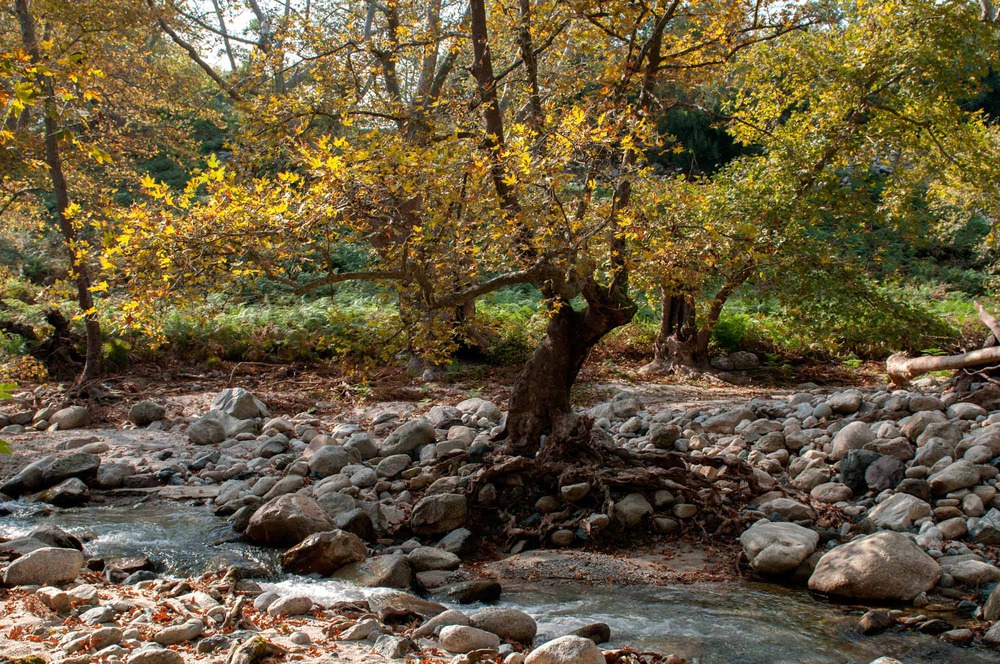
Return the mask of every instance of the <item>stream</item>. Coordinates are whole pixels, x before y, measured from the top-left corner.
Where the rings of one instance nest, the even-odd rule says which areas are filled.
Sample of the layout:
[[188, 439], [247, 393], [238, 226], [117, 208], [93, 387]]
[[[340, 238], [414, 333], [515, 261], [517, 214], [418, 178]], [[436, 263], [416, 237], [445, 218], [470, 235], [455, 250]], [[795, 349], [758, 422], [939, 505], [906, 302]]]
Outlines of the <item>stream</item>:
[[[742, 581], [734, 582], [704, 582], [687, 585], [592, 585], [561, 582], [539, 585], [505, 585], [502, 604], [516, 606], [537, 618], [540, 642], [597, 620], [611, 625], [613, 641], [610, 647], [629, 645], [638, 649], [677, 653], [697, 664], [866, 664], [880, 656], [892, 656], [908, 664], [996, 664], [1000, 659], [995, 652], [982, 647], [956, 648], [933, 637], [909, 632], [862, 637], [852, 629], [861, 613], [818, 600], [805, 591], [770, 584]], [[19, 537], [43, 523], [89, 538], [85, 547], [91, 556], [108, 558], [144, 555], [157, 562], [165, 573], [181, 576], [197, 575], [207, 570], [233, 565], [250, 570], [265, 588], [288, 594], [307, 594], [320, 604], [346, 599], [355, 599], [389, 591], [356, 587], [346, 582], [290, 575], [279, 571], [279, 551], [231, 541], [234, 534], [225, 519], [213, 515], [209, 508], [179, 503], [140, 503], [134, 506], [92, 506], [60, 510], [46, 516], [38, 506], [16, 502], [0, 503], [10, 514], [0, 519], [0, 537]]]

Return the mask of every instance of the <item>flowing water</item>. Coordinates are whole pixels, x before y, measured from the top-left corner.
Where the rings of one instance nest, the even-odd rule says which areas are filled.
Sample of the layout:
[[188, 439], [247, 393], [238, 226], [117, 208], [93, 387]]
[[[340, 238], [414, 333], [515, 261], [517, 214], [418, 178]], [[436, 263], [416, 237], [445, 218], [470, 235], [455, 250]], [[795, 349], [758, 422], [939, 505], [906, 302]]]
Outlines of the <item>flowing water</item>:
[[[930, 636], [911, 633], [892, 633], [863, 638], [852, 630], [859, 614], [848, 614], [843, 607], [819, 601], [806, 592], [773, 585], [740, 581], [667, 586], [595, 586], [562, 582], [542, 585], [506, 586], [502, 604], [520, 607], [538, 619], [540, 639], [557, 636], [588, 623], [600, 621], [612, 626], [613, 645], [676, 653], [702, 664], [865, 664], [880, 656], [893, 656], [908, 664], [997, 664], [1000, 656], [984, 648], [954, 648]], [[0, 537], [22, 536], [38, 524], [50, 524], [90, 538], [86, 545], [89, 554], [100, 557], [145, 555], [159, 563], [167, 574], [194, 575], [210, 569], [233, 565], [259, 571], [261, 584], [282, 593], [306, 593], [319, 603], [370, 596], [387, 591], [359, 588], [343, 582], [282, 574], [277, 563], [278, 552], [233, 541], [233, 533], [225, 520], [214, 516], [208, 508], [181, 504], [142, 503], [133, 507], [87, 507], [63, 510], [47, 515], [33, 505], [5, 503], [11, 514], [0, 519]]]

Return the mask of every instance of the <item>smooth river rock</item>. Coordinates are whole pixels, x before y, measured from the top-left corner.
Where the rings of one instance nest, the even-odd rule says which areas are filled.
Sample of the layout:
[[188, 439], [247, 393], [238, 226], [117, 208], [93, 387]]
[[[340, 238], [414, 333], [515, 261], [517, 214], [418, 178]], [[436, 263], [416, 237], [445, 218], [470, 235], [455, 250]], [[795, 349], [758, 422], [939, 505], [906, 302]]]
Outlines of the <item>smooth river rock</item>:
[[898, 532], [883, 531], [839, 546], [826, 553], [819, 561], [809, 581], [809, 588], [816, 592], [847, 599], [886, 601], [908, 601], [934, 587], [941, 575], [940, 565], [922, 550], [910, 537]]

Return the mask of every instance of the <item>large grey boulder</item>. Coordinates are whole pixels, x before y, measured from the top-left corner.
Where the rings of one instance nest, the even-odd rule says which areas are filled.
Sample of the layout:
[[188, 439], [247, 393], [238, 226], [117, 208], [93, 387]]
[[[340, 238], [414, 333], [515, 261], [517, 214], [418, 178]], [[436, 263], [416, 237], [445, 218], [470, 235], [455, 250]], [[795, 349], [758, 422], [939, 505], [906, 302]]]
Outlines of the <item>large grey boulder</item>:
[[442, 648], [451, 653], [463, 654], [478, 650], [496, 650], [500, 644], [500, 638], [494, 634], [474, 627], [461, 625], [450, 625], [442, 628], [439, 638]]
[[16, 497], [25, 493], [36, 491], [45, 487], [44, 478], [44, 473], [56, 460], [55, 455], [48, 455], [31, 463], [0, 486], [0, 492], [12, 497]]
[[277, 497], [261, 506], [250, 519], [245, 535], [256, 543], [274, 546], [293, 546], [315, 533], [335, 530], [335, 525], [323, 509], [315, 500], [299, 494], [286, 494]]
[[839, 467], [843, 483], [850, 488], [857, 497], [868, 491], [866, 476], [867, 469], [880, 458], [879, 454], [869, 450], [853, 449], [848, 451], [840, 462]]
[[841, 415], [849, 415], [855, 413], [861, 408], [863, 401], [861, 393], [854, 390], [850, 390], [842, 392], [836, 393], [828, 399], [827, 403], [833, 413]]
[[600, 648], [590, 639], [572, 635], [568, 635], [547, 642], [532, 651], [524, 660], [524, 664], [605, 664], [605, 658]]
[[653, 514], [653, 507], [645, 497], [639, 493], [630, 493], [614, 504], [613, 511], [615, 519], [625, 528], [632, 528], [638, 525], [645, 518]]
[[746, 407], [742, 407], [727, 411], [708, 418], [703, 422], [702, 426], [705, 432], [709, 433], [726, 434], [733, 434], [737, 425], [744, 420], [754, 420], [755, 416], [752, 410]]
[[423, 497], [414, 507], [411, 517], [411, 527], [414, 532], [421, 535], [442, 535], [465, 525], [468, 513], [467, 503], [465, 496], [456, 494], [435, 494]]
[[401, 454], [409, 454], [420, 447], [435, 442], [436, 434], [433, 425], [425, 418], [419, 418], [402, 424], [379, 445], [379, 455], [385, 457]]
[[971, 461], [961, 459], [932, 475], [927, 479], [932, 492], [936, 495], [942, 495], [956, 490], [973, 486], [980, 481], [979, 471]]
[[931, 516], [932, 512], [931, 505], [917, 497], [906, 493], [898, 493], [878, 505], [869, 513], [869, 517], [878, 528], [896, 531], [906, 531], [913, 527], [915, 521]]
[[837, 461], [842, 460], [849, 450], [862, 449], [866, 445], [874, 441], [876, 437], [867, 423], [863, 422], [852, 422], [839, 431], [835, 436], [832, 443], [831, 459]]
[[227, 438], [231, 438], [240, 434], [256, 432], [257, 428], [256, 420], [243, 420], [217, 409], [211, 409], [188, 428], [188, 435], [192, 443], [203, 445], [216, 444]]
[[281, 564], [288, 571], [304, 574], [315, 573], [326, 576], [332, 574], [346, 565], [365, 560], [367, 553], [365, 546], [357, 535], [339, 530], [311, 534], [281, 556]]
[[269, 413], [265, 404], [251, 393], [243, 388], [230, 388], [222, 391], [213, 399], [212, 409], [218, 410], [232, 416], [237, 419], [244, 420], [262, 417], [269, 417]]
[[167, 410], [161, 404], [148, 400], [144, 400], [136, 403], [131, 407], [127, 416], [128, 421], [137, 426], [145, 427], [156, 421], [164, 419]]
[[211, 445], [220, 443], [226, 439], [226, 429], [220, 418], [209, 413], [192, 423], [187, 430], [187, 434], [191, 443], [197, 445]]
[[474, 397], [460, 402], [456, 407], [464, 413], [472, 415], [477, 419], [484, 418], [492, 422], [498, 422], [502, 416], [502, 411], [494, 404], [490, 401], [478, 397]]
[[81, 479], [73, 477], [66, 480], [35, 495], [32, 500], [43, 502], [62, 507], [76, 506], [87, 502], [90, 498], [90, 492], [86, 484]]
[[969, 535], [972, 540], [976, 542], [991, 545], [1000, 545], [1000, 511], [995, 508], [991, 508], [984, 516], [977, 520], [975, 524], [969, 530]]
[[342, 447], [337, 445], [328, 445], [317, 449], [309, 460], [309, 464], [310, 472], [324, 478], [338, 473], [345, 467], [354, 462], [349, 452]]
[[61, 457], [48, 466], [43, 473], [43, 486], [53, 486], [71, 478], [78, 478], [84, 481], [89, 481], [95, 478], [101, 463], [100, 456], [79, 452]]
[[510, 607], [488, 607], [480, 610], [470, 616], [470, 624], [474, 627], [494, 634], [504, 641], [512, 641], [523, 644], [531, 644], [537, 633], [537, 623], [530, 615], [516, 608]]
[[58, 430], [69, 430], [79, 428], [90, 424], [92, 418], [90, 412], [84, 406], [70, 406], [60, 410], [53, 414], [49, 420], [50, 425], [58, 425]]
[[791, 523], [759, 523], [746, 530], [739, 538], [752, 568], [760, 574], [769, 575], [779, 575], [793, 572], [815, 551], [819, 541], [819, 534], [813, 530]]
[[909, 601], [934, 587], [942, 574], [938, 563], [928, 555], [907, 535], [891, 531], [883, 531], [847, 543], [830, 550], [819, 561], [809, 580], [809, 588], [813, 591], [844, 599], [882, 601]]
[[75, 549], [46, 547], [37, 549], [18, 558], [6, 569], [3, 582], [7, 586], [18, 586], [29, 585], [50, 586], [71, 582], [77, 577], [86, 561], [82, 553]]

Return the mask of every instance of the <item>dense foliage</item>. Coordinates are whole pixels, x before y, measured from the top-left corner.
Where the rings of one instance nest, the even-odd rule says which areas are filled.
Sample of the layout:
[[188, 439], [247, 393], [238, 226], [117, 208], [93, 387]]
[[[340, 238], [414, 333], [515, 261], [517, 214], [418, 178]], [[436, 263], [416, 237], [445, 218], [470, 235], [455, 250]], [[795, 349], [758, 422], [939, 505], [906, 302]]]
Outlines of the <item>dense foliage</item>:
[[[0, 10], [0, 282], [0, 362], [24, 378], [80, 369], [96, 350], [114, 367], [141, 353], [171, 350], [196, 360], [331, 359], [356, 365], [391, 363], [404, 350], [434, 369], [469, 349], [494, 362], [521, 362], [560, 315], [615, 310], [592, 342], [624, 324], [662, 362], [703, 361], [710, 347], [855, 358], [960, 345], [973, 297], [993, 293], [992, 221], [997, 209], [996, 34], [972, 2], [841, 0], [790, 3], [726, 0], [519, 2], [420, 0], [373, 3], [149, 0], [145, 3], [1, 0]], [[57, 335], [72, 351], [52, 353]]]

